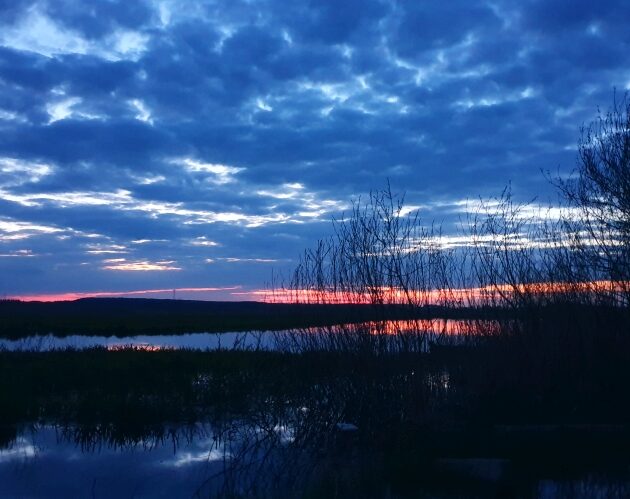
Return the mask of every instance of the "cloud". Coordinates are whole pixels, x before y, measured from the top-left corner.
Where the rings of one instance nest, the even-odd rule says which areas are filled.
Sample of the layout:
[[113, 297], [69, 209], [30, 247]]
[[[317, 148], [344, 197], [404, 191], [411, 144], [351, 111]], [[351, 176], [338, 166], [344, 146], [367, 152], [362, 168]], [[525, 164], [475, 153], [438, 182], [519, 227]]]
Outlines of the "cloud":
[[[103, 27], [107, 36], [103, 40], [95, 41], [84, 35], [95, 35], [91, 30], [99, 24], [97, 15], [85, 17], [80, 21], [74, 22], [67, 16], [57, 15], [65, 11], [56, 9], [50, 14], [41, 10], [38, 6], [34, 6], [23, 13], [16, 22], [9, 26], [5, 26], [0, 37], [0, 45], [20, 50], [29, 51], [49, 57], [65, 54], [95, 55], [111, 61], [126, 59], [136, 60], [146, 48], [148, 37], [142, 33], [121, 27], [111, 26], [112, 31]], [[82, 4], [78, 2], [70, 9], [65, 10], [66, 14]], [[65, 26], [57, 23], [58, 19], [66, 22]], [[98, 5], [105, 5], [110, 2], [106, 2]], [[89, 28], [85, 23], [92, 24]]]
[[8, 219], [0, 219], [0, 240], [26, 239], [35, 235], [46, 234], [51, 234], [63, 231], [56, 227], [34, 224], [27, 222], [19, 221]]
[[24, 250], [17, 250], [11, 251], [7, 253], [0, 253], [0, 257], [9, 257], [14, 258], [12, 257], [22, 258], [27, 257], [32, 257], [36, 256], [32, 251], [27, 249], [22, 249]]
[[178, 271], [182, 268], [174, 265], [175, 261], [171, 260], [165, 261], [157, 261], [153, 262], [145, 260], [128, 261], [124, 258], [117, 258], [113, 259], [107, 259], [103, 260], [102, 270], [120, 271], [141, 272], [164, 271]]
[[0, 185], [10, 187], [15, 187], [28, 182], [34, 183], [38, 182], [44, 177], [52, 173], [53, 168], [48, 164], [26, 161], [15, 158], [0, 158]]
[[173, 163], [183, 165], [187, 172], [200, 173], [207, 173], [212, 174], [211, 182], [218, 184], [226, 184], [234, 181], [234, 175], [243, 170], [243, 168], [218, 164], [200, 162], [200, 161], [189, 158], [184, 158], [177, 160], [173, 160]]
[[[525, 200], [539, 196], [541, 206], [556, 195], [539, 170], [560, 168], [562, 174], [574, 168], [578, 129], [611, 103], [613, 86], [624, 90], [630, 81], [630, 13], [623, 1], [609, 1], [605, 8], [588, 2], [526, 1], [419, 3], [382, 0], [281, 2], [277, 0], [194, 2], [180, 0], [83, 2], [32, 0], [0, 4], [0, 255], [30, 250], [30, 258], [2, 258], [0, 269], [8, 282], [30, 292], [66, 287], [79, 290], [101, 283], [112, 289], [137, 286], [263, 285], [272, 266], [288, 272], [296, 253], [330, 231], [330, 220], [348, 210], [351, 200], [390, 183], [396, 192], [405, 192], [408, 204], [421, 207], [423, 218], [443, 221], [453, 230], [459, 200], [497, 195], [510, 180], [515, 194]], [[116, 272], [103, 266], [127, 265], [177, 267], [177, 272]], [[126, 258], [123, 262], [102, 263], [105, 256]]]
[[281, 260], [269, 258], [249, 258], [227, 257], [219, 257], [221, 258], [207, 259], [206, 260], [207, 263], [214, 263], [218, 261], [229, 263], [276, 263]]

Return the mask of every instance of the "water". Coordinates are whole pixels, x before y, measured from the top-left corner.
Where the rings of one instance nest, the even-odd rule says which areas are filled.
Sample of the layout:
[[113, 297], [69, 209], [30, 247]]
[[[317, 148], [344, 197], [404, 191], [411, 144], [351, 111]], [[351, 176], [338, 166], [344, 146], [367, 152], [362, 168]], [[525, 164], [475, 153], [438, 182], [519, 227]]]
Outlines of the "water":
[[[0, 497], [7, 499], [32, 497], [43, 498], [120, 497], [176, 499], [198, 497], [215, 497], [231, 479], [226, 467], [231, 462], [234, 448], [223, 443], [211, 425], [197, 423], [183, 432], [175, 430], [159, 438], [146, 438], [122, 445], [109, 443], [96, 439], [87, 444], [77, 439], [78, 427], [61, 429], [52, 425], [35, 426], [20, 430], [13, 443], [6, 447], [0, 447]], [[443, 492], [433, 484], [430, 489], [430, 496], [438, 499], [450, 497], [459, 489], [457, 496], [462, 498], [483, 497], [487, 494], [497, 497], [496, 490], [510, 491], [510, 497], [550, 499], [555, 498], [589, 499], [595, 497], [625, 498], [630, 492], [630, 479], [626, 473], [583, 471], [571, 476], [556, 476], [538, 472], [530, 476], [527, 469], [515, 469], [516, 474], [504, 475], [500, 468], [511, 464], [503, 461], [499, 468], [492, 459], [467, 459], [457, 463], [457, 471], [447, 475], [448, 485]], [[266, 476], [255, 478], [260, 486], [272, 475], [271, 469], [255, 466], [249, 470], [262, 471]], [[276, 463], [285, 467], [287, 457], [278, 456]], [[234, 477], [245, 482], [252, 480], [241, 473]], [[280, 442], [291, 442], [280, 435]], [[476, 476], [477, 480], [470, 483], [470, 476]]]
[[480, 321], [436, 319], [432, 320], [404, 320], [374, 321], [355, 324], [338, 325], [325, 328], [306, 328], [296, 331], [266, 331], [176, 334], [170, 335], [139, 335], [126, 337], [73, 335], [60, 337], [52, 335], [31, 336], [15, 340], [0, 339], [0, 349], [11, 351], [46, 351], [70, 348], [81, 349], [99, 347], [115, 350], [129, 347], [148, 351], [170, 349], [211, 350], [224, 349], [258, 349], [267, 350], [279, 348], [297, 336], [303, 339], [307, 335], [313, 338], [328, 336], [338, 333], [353, 334], [362, 334], [367, 333], [373, 336], [395, 336], [401, 334], [413, 334], [419, 331], [432, 337], [444, 337], [465, 336], [491, 331], [496, 327], [496, 323], [489, 321]]
[[129, 430], [120, 429], [114, 434], [103, 433], [99, 427], [53, 424], [33, 425], [18, 429], [12, 441], [5, 447], [0, 446], [0, 495], [3, 499], [31, 497], [43, 498], [98, 497], [170, 498], [212, 497], [227, 490], [241, 490], [255, 482], [259, 485], [277, 486], [267, 479], [271, 472], [276, 476], [279, 465], [288, 470], [300, 459], [289, 459], [283, 454], [292, 441], [293, 433], [288, 425], [277, 424], [270, 426], [243, 420], [233, 420], [220, 423], [200, 422], [184, 426], [168, 425], [157, 427], [152, 435], [145, 432], [140, 436]]
[[224, 454], [215, 444], [212, 432], [197, 425], [199, 430], [193, 439], [180, 438], [176, 445], [169, 439], [139, 442], [134, 445], [119, 447], [103, 444], [92, 447], [84, 447], [63, 435], [54, 426], [42, 426], [21, 432], [11, 447], [0, 449], [0, 497], [7, 498], [40, 497], [76, 498], [85, 497], [125, 497], [188, 498], [193, 497], [200, 485], [210, 477], [221, 471]]
[[45, 351], [72, 348], [78, 350], [99, 347], [115, 350], [130, 347], [142, 350], [154, 351], [169, 349], [211, 350], [240, 348], [247, 349], [268, 349], [273, 346], [272, 335], [259, 332], [226, 332], [224, 333], [199, 333], [168, 335], [142, 335], [122, 337], [112, 336], [93, 336], [75, 335], [59, 337], [53, 335], [37, 336], [32, 336], [16, 340], [0, 339], [0, 348], [12, 351]]
[[[65, 357], [47, 374], [57, 381], [48, 389], [35, 393], [40, 379], [10, 400], [13, 407], [0, 405], [0, 420], [13, 422], [0, 427], [0, 498], [132, 497], [151, 498], [213, 497], [225, 484], [242, 488], [248, 483], [262, 484], [271, 477], [293, 477], [316, 468], [309, 453], [295, 444], [305, 435], [315, 439], [318, 463], [330, 459], [334, 468], [346, 473], [338, 456], [331, 457], [329, 448], [322, 449], [320, 442], [327, 433], [314, 426], [325, 420], [345, 422], [334, 414], [335, 403], [328, 404], [326, 386], [304, 401], [302, 387], [298, 393], [276, 393], [274, 383], [267, 386], [237, 420], [231, 407], [221, 409], [223, 400], [238, 396], [239, 382], [223, 385], [209, 397], [203, 397], [211, 381], [212, 370], [201, 372], [181, 369], [133, 383], [129, 376], [145, 379], [145, 372], [126, 363], [118, 372], [125, 374], [108, 384], [83, 386], [80, 376], [64, 375]], [[519, 477], [516, 497], [539, 498], [630, 497], [629, 465], [621, 463], [621, 472], [586, 469], [568, 476], [548, 471], [522, 469], [526, 464], [484, 457], [480, 459], [447, 460], [444, 470], [449, 483], [472, 477], [482, 483], [483, 495], [469, 495], [465, 485], [458, 497], [500, 496], [495, 491]], [[16, 340], [0, 340], [0, 347], [9, 351], [102, 348], [117, 350], [131, 346], [140, 350], [186, 349], [199, 350], [234, 349], [274, 349], [296, 338], [293, 331], [272, 332], [234, 332], [122, 337], [88, 336], [39, 336]], [[497, 324], [477, 321], [432, 320], [376, 322], [300, 330], [297, 339], [328, 338], [362, 335], [379, 340], [426, 332], [430, 338], [456, 339], [492, 333]], [[433, 393], [448, 394], [450, 382], [448, 372], [439, 371], [425, 380]], [[448, 494], [431, 488], [430, 497], [453, 497], [451, 487]], [[68, 353], [74, 363], [89, 353]], [[177, 423], [164, 420], [168, 412], [174, 419], [185, 406]], [[261, 456], [272, 456], [263, 466], [259, 466]], [[349, 460], [349, 470], [356, 466], [355, 457]], [[240, 472], [231, 475], [234, 464]], [[105, 352], [94, 357], [111, 357]]]

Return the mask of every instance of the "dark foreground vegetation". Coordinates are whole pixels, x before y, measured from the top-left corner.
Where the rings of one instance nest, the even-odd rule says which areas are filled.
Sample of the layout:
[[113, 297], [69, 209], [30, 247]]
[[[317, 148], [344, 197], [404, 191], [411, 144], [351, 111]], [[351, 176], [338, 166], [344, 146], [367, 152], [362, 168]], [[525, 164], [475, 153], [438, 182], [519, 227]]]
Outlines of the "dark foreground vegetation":
[[[498, 199], [480, 204], [463, 223], [457, 240], [444, 238], [440, 227], [423, 225], [388, 188], [356, 202], [349, 217], [335, 222], [333, 234], [305, 253], [292, 278], [275, 295], [330, 314], [340, 302], [354, 305], [346, 310], [366, 310], [380, 321], [323, 328], [319, 333], [292, 323], [293, 334], [276, 335], [276, 351], [106, 351], [0, 352], [0, 421], [4, 446], [11, 444], [26, 424], [55, 424], [63, 435], [88, 449], [103, 442], [116, 446], [191, 436], [200, 421], [209, 423], [225, 458], [221, 474], [199, 484], [200, 497], [549, 497], [539, 486], [542, 479], [579, 476], [582, 480], [554, 492], [551, 497], [630, 497], [630, 280], [630, 102], [624, 101], [582, 131], [576, 174], [569, 180], [554, 180], [564, 201], [553, 217], [514, 202], [508, 190]], [[459, 331], [430, 332], [413, 317], [420, 310], [437, 310], [449, 314], [474, 311]], [[402, 329], [392, 320], [405, 316], [413, 320]], [[273, 305], [246, 304], [254, 311]], [[183, 303], [191, 316], [196, 305]]]
[[[199, 352], [177, 351], [106, 350], [0, 353], [0, 447], [10, 447], [19, 433], [34, 424], [55, 425], [61, 438], [75, 443], [85, 453], [107, 446], [126, 448], [170, 441], [175, 446], [196, 436], [199, 421], [211, 426], [216, 438], [216, 446], [238, 459], [226, 461], [222, 474], [199, 484], [199, 497], [536, 497], [536, 484], [543, 478], [574, 478], [602, 471], [621, 498], [628, 492], [628, 463], [630, 404], [625, 396], [629, 371], [627, 356], [592, 353], [594, 368], [559, 361], [562, 355], [532, 364], [533, 351], [505, 345], [501, 339], [489, 339], [476, 348], [439, 348], [423, 353], [372, 356], [325, 351], [300, 353], [240, 351]], [[285, 443], [277, 428], [290, 428], [292, 440]], [[342, 431], [348, 422], [357, 427], [356, 431]], [[482, 466], [491, 466], [489, 479]]]

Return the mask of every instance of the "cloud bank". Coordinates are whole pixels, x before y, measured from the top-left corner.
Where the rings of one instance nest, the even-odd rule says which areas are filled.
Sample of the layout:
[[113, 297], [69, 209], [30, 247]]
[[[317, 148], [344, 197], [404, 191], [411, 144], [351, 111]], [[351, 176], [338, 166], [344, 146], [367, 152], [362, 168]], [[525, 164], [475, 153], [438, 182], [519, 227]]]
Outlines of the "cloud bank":
[[622, 92], [630, 87], [630, 11], [624, 1], [418, 2], [366, 0], [282, 2], [278, 0], [87, 2], [72, 0], [0, 2], [0, 293], [12, 295], [197, 287], [260, 287], [271, 278], [271, 268], [288, 269], [301, 249], [328, 232], [330, 219], [349, 207], [349, 200], [384, 185], [386, 180], [412, 204], [423, 208], [427, 220], [451, 221], [461, 214], [462, 200], [498, 193], [508, 181], [523, 198], [552, 195], [540, 169], [573, 169], [579, 126], [611, 103], [613, 86]]

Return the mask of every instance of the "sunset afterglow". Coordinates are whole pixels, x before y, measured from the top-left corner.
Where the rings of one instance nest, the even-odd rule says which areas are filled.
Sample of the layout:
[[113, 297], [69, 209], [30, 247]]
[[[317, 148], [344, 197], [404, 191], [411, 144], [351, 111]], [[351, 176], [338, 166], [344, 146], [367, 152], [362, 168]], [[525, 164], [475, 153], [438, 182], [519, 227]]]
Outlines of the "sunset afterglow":
[[366, 304], [375, 303], [375, 296], [385, 304], [397, 304], [469, 306], [477, 304], [495, 302], [499, 303], [506, 298], [515, 294], [538, 296], [558, 294], [570, 294], [585, 295], [596, 292], [616, 293], [624, 290], [623, 283], [614, 283], [610, 281], [595, 281], [587, 283], [541, 283], [521, 284], [513, 286], [505, 284], [471, 288], [432, 290], [404, 290], [389, 288], [382, 288], [373, 292], [343, 291], [327, 291], [308, 289], [256, 289], [248, 290], [238, 286], [218, 288], [210, 287], [136, 290], [126, 291], [72, 292], [54, 294], [9, 295], [5, 298], [24, 301], [40, 301], [45, 302], [68, 301], [86, 298], [129, 298], [136, 297], [172, 299], [171, 298], [209, 300], [244, 301], [256, 300], [271, 303], [313, 303]]

